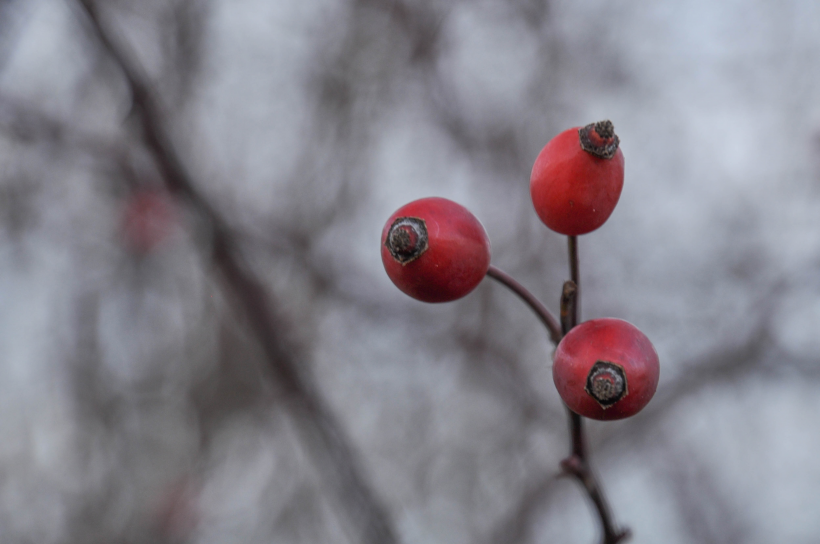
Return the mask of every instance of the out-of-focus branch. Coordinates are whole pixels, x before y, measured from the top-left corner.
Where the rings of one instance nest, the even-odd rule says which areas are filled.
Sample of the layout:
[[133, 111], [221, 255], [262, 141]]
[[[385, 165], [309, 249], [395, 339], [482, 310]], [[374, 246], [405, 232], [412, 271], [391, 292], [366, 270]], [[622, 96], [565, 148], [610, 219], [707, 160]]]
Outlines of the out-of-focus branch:
[[485, 541], [489, 544], [507, 544], [511, 543], [522, 544], [528, 542], [530, 532], [538, 513], [544, 509], [551, 499], [555, 499], [557, 478], [555, 473], [550, 473], [537, 478], [532, 478], [533, 482], [526, 489], [509, 515], [499, 522]]
[[89, 18], [91, 32], [124, 73], [132, 95], [135, 115], [141, 126], [144, 143], [153, 156], [169, 189], [190, 204], [210, 226], [212, 233], [212, 262], [223, 278], [225, 287], [243, 313], [265, 353], [269, 370], [290, 414], [297, 422], [297, 426], [320, 473], [331, 486], [339, 504], [358, 533], [354, 540], [371, 544], [388, 544], [397, 542], [397, 536], [388, 512], [364, 478], [359, 461], [335, 415], [317, 389], [312, 379], [307, 375], [297, 349], [286, 337], [286, 322], [276, 311], [276, 305], [261, 283], [251, 272], [238, 250], [232, 233], [223, 219], [196, 189], [191, 177], [175, 149], [167, 132], [161, 107], [141, 69], [123, 43], [119, 42], [103, 21], [95, 3], [90, 0], [77, 0]]
[[641, 425], [624, 425], [614, 430], [600, 441], [599, 447], [631, 447], [645, 439], [653, 427], [679, 403], [708, 387], [737, 386], [739, 381], [760, 378], [772, 380], [783, 380], [791, 378], [804, 379], [820, 377], [820, 369], [815, 360], [797, 358], [779, 348], [769, 332], [770, 323], [765, 321], [749, 335], [746, 341], [732, 348], [709, 354], [694, 361], [681, 365], [685, 370], [669, 384], [659, 389], [652, 401], [639, 415]]
[[0, 91], [0, 129], [23, 142], [42, 142], [67, 145], [93, 155], [106, 156], [120, 160], [126, 153], [126, 146], [124, 142], [110, 136], [80, 129], [40, 110], [25, 101]]
[[712, 471], [698, 456], [697, 451], [690, 446], [677, 443], [666, 448], [669, 458], [658, 478], [668, 481], [672, 497], [682, 521], [683, 530], [689, 535], [691, 541], [705, 544], [749, 542], [750, 529], [740, 515], [741, 509], [729, 501], [726, 492], [713, 476]]

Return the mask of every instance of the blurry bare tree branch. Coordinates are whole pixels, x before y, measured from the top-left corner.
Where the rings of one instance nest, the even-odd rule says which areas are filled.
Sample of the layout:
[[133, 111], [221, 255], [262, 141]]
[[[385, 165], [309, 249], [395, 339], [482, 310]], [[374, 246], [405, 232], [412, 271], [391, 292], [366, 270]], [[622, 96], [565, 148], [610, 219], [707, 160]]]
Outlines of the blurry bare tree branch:
[[[284, 317], [278, 314], [276, 304], [242, 259], [228, 227], [211, 204], [203, 199], [174, 148], [163, 124], [163, 108], [156, 99], [149, 84], [122, 44], [115, 42], [95, 3], [90, 0], [81, 0], [80, 4], [86, 9], [92, 27], [102, 45], [122, 68], [131, 91], [135, 114], [139, 119], [145, 145], [151, 151], [169, 188], [190, 203], [209, 225], [212, 238], [212, 254], [215, 267], [219, 271], [265, 352], [275, 384], [287, 408], [297, 421], [303, 436], [322, 476], [330, 484], [339, 506], [347, 513], [357, 534], [356, 540], [369, 543], [389, 543], [397, 540], [389, 515], [364, 478], [361, 468], [340, 424], [305, 370], [297, 347], [286, 340], [288, 326]], [[190, 41], [192, 30], [184, 25], [176, 25], [172, 34], [181, 36], [180, 41]], [[191, 60], [191, 51], [186, 51], [182, 61]]]
[[[551, 385], [549, 338], [529, 310], [495, 285], [483, 285], [466, 299], [447, 306], [423, 306], [396, 294], [382, 274], [376, 250], [381, 220], [405, 201], [434, 193], [463, 202], [483, 220], [493, 242], [493, 260], [556, 309], [566, 269], [563, 239], [547, 235], [532, 212], [526, 187], [532, 157], [557, 130], [615, 110], [624, 129], [628, 189], [610, 225], [583, 242], [584, 316], [617, 315], [641, 323], [662, 353], [662, 386], [646, 410], [628, 421], [590, 426], [589, 452], [613, 500], [629, 496], [615, 511], [639, 541], [712, 542], [814, 541], [814, 504], [801, 482], [817, 482], [815, 465], [799, 454], [817, 445], [805, 422], [816, 404], [805, 384], [818, 374], [816, 331], [818, 321], [816, 149], [787, 138], [817, 132], [808, 103], [820, 85], [810, 69], [820, 57], [810, 2], [795, 1], [776, 13], [759, 2], [734, 19], [709, 10], [711, 43], [678, 21], [703, 20], [690, 6], [567, 4], [534, 0], [470, 3], [417, 0], [281, 3], [206, 0], [84, 1], [90, 19], [71, 2], [0, 0], [0, 362], [3, 443], [0, 449], [0, 538], [5, 542], [380, 542], [515, 543], [589, 540], [594, 526], [580, 494], [557, 473], [567, 445], [563, 408]], [[135, 192], [164, 183], [180, 198], [174, 228], [148, 252], [124, 243], [122, 212]], [[757, 455], [778, 432], [793, 432], [795, 460], [749, 473], [738, 451], [761, 463], [788, 449]], [[798, 521], [788, 526], [754, 508], [772, 508], [751, 485], [772, 489], [791, 476], [780, 496]], [[713, 137], [723, 125], [737, 127], [730, 143]], [[676, 135], [674, 147], [661, 140], [659, 125]], [[758, 132], [771, 152], [762, 162]], [[796, 479], [780, 465], [802, 467]], [[741, 422], [752, 430], [726, 433]]]

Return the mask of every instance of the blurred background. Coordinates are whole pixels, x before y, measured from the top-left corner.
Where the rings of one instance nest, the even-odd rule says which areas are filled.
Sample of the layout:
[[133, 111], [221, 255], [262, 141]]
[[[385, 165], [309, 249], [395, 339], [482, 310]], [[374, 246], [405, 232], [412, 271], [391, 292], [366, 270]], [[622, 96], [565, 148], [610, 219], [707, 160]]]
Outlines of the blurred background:
[[[560, 477], [558, 463], [569, 451], [565, 414], [551, 381], [551, 343], [536, 318], [512, 295], [488, 280], [464, 300], [438, 306], [416, 302], [393, 288], [380, 263], [379, 238], [386, 217], [408, 201], [435, 194], [461, 202], [482, 221], [492, 241], [493, 259], [555, 310], [567, 274], [566, 240], [540, 224], [529, 201], [529, 171], [540, 148], [560, 130], [604, 119], [613, 120], [627, 162], [621, 203], [604, 227], [580, 239], [583, 318], [618, 316], [640, 327], [655, 344], [662, 366], [659, 391], [647, 410], [624, 422], [588, 424], [591, 456], [620, 523], [633, 529], [633, 543], [816, 543], [820, 537], [820, 432], [818, 428], [820, 359], [820, 6], [815, 1], [485, 0], [110, 0], [100, 3], [99, 28], [73, 0], [0, 0], [0, 540], [5, 543], [329, 543], [396, 542], [416, 544], [594, 543], [599, 528], [576, 482]], [[197, 191], [232, 233], [230, 251], [263, 286], [276, 317], [273, 334], [288, 346], [278, 364], [297, 369], [322, 411], [306, 416], [270, 370], [272, 364], [218, 265], [213, 224], [199, 203], [169, 195], [128, 83], [95, 28], [114, 36], [144, 72], [163, 108], [161, 120]], [[330, 456], [317, 436], [336, 437]]]

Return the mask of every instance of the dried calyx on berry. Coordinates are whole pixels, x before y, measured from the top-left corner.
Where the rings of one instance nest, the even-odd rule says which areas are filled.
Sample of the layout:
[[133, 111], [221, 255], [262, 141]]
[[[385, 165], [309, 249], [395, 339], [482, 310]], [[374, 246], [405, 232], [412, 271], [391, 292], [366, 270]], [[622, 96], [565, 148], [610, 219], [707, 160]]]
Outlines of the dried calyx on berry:
[[424, 302], [449, 302], [467, 295], [480, 283], [488, 271], [490, 260], [490, 243], [484, 228], [475, 216], [466, 208], [455, 202], [440, 197], [428, 197], [411, 202], [401, 207], [388, 218], [382, 231], [381, 246], [382, 263], [389, 278], [402, 291], [412, 297]]
[[394, 259], [403, 265], [408, 263], [416, 259], [424, 253], [428, 248], [428, 234], [425, 221], [423, 219], [412, 217], [399, 217], [392, 224], [387, 235], [385, 242], [386, 247]]
[[614, 130], [614, 126], [610, 120], [603, 120], [578, 129], [581, 148], [586, 151], [596, 156], [607, 159], [611, 159], [616, 154], [619, 144], [619, 139]]
[[585, 391], [596, 400], [597, 403], [604, 409], [608, 408], [623, 398], [628, 394], [628, 385], [626, 375], [623, 367], [617, 364], [605, 361], [597, 361], [591, 368], [586, 381]]
[[582, 416], [598, 420], [615, 420], [633, 416], [642, 410], [652, 398], [657, 388], [659, 376], [659, 362], [657, 353], [648, 338], [634, 326], [623, 320], [611, 318], [600, 318], [585, 322], [569, 330], [558, 345], [553, 359], [553, 378], [560, 397], [572, 411]]

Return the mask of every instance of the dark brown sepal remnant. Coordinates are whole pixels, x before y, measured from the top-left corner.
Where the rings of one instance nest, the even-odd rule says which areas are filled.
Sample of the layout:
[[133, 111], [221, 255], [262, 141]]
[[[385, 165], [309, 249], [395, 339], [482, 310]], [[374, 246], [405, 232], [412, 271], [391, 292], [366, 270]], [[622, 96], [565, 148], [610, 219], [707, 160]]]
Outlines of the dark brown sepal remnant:
[[579, 129], [579, 138], [582, 149], [598, 157], [606, 159], [610, 159], [616, 154], [619, 144], [619, 137], [615, 134], [613, 124], [610, 120], [605, 120], [590, 124]]
[[412, 217], [399, 217], [394, 221], [389, 230], [385, 241], [385, 245], [395, 260], [404, 265], [416, 259], [424, 253], [428, 248], [428, 234], [425, 221], [423, 219]]
[[623, 398], [628, 394], [628, 386], [626, 376], [623, 367], [614, 363], [603, 361], [597, 361], [591, 368], [586, 381], [585, 391], [596, 400], [603, 409], [610, 407]]

